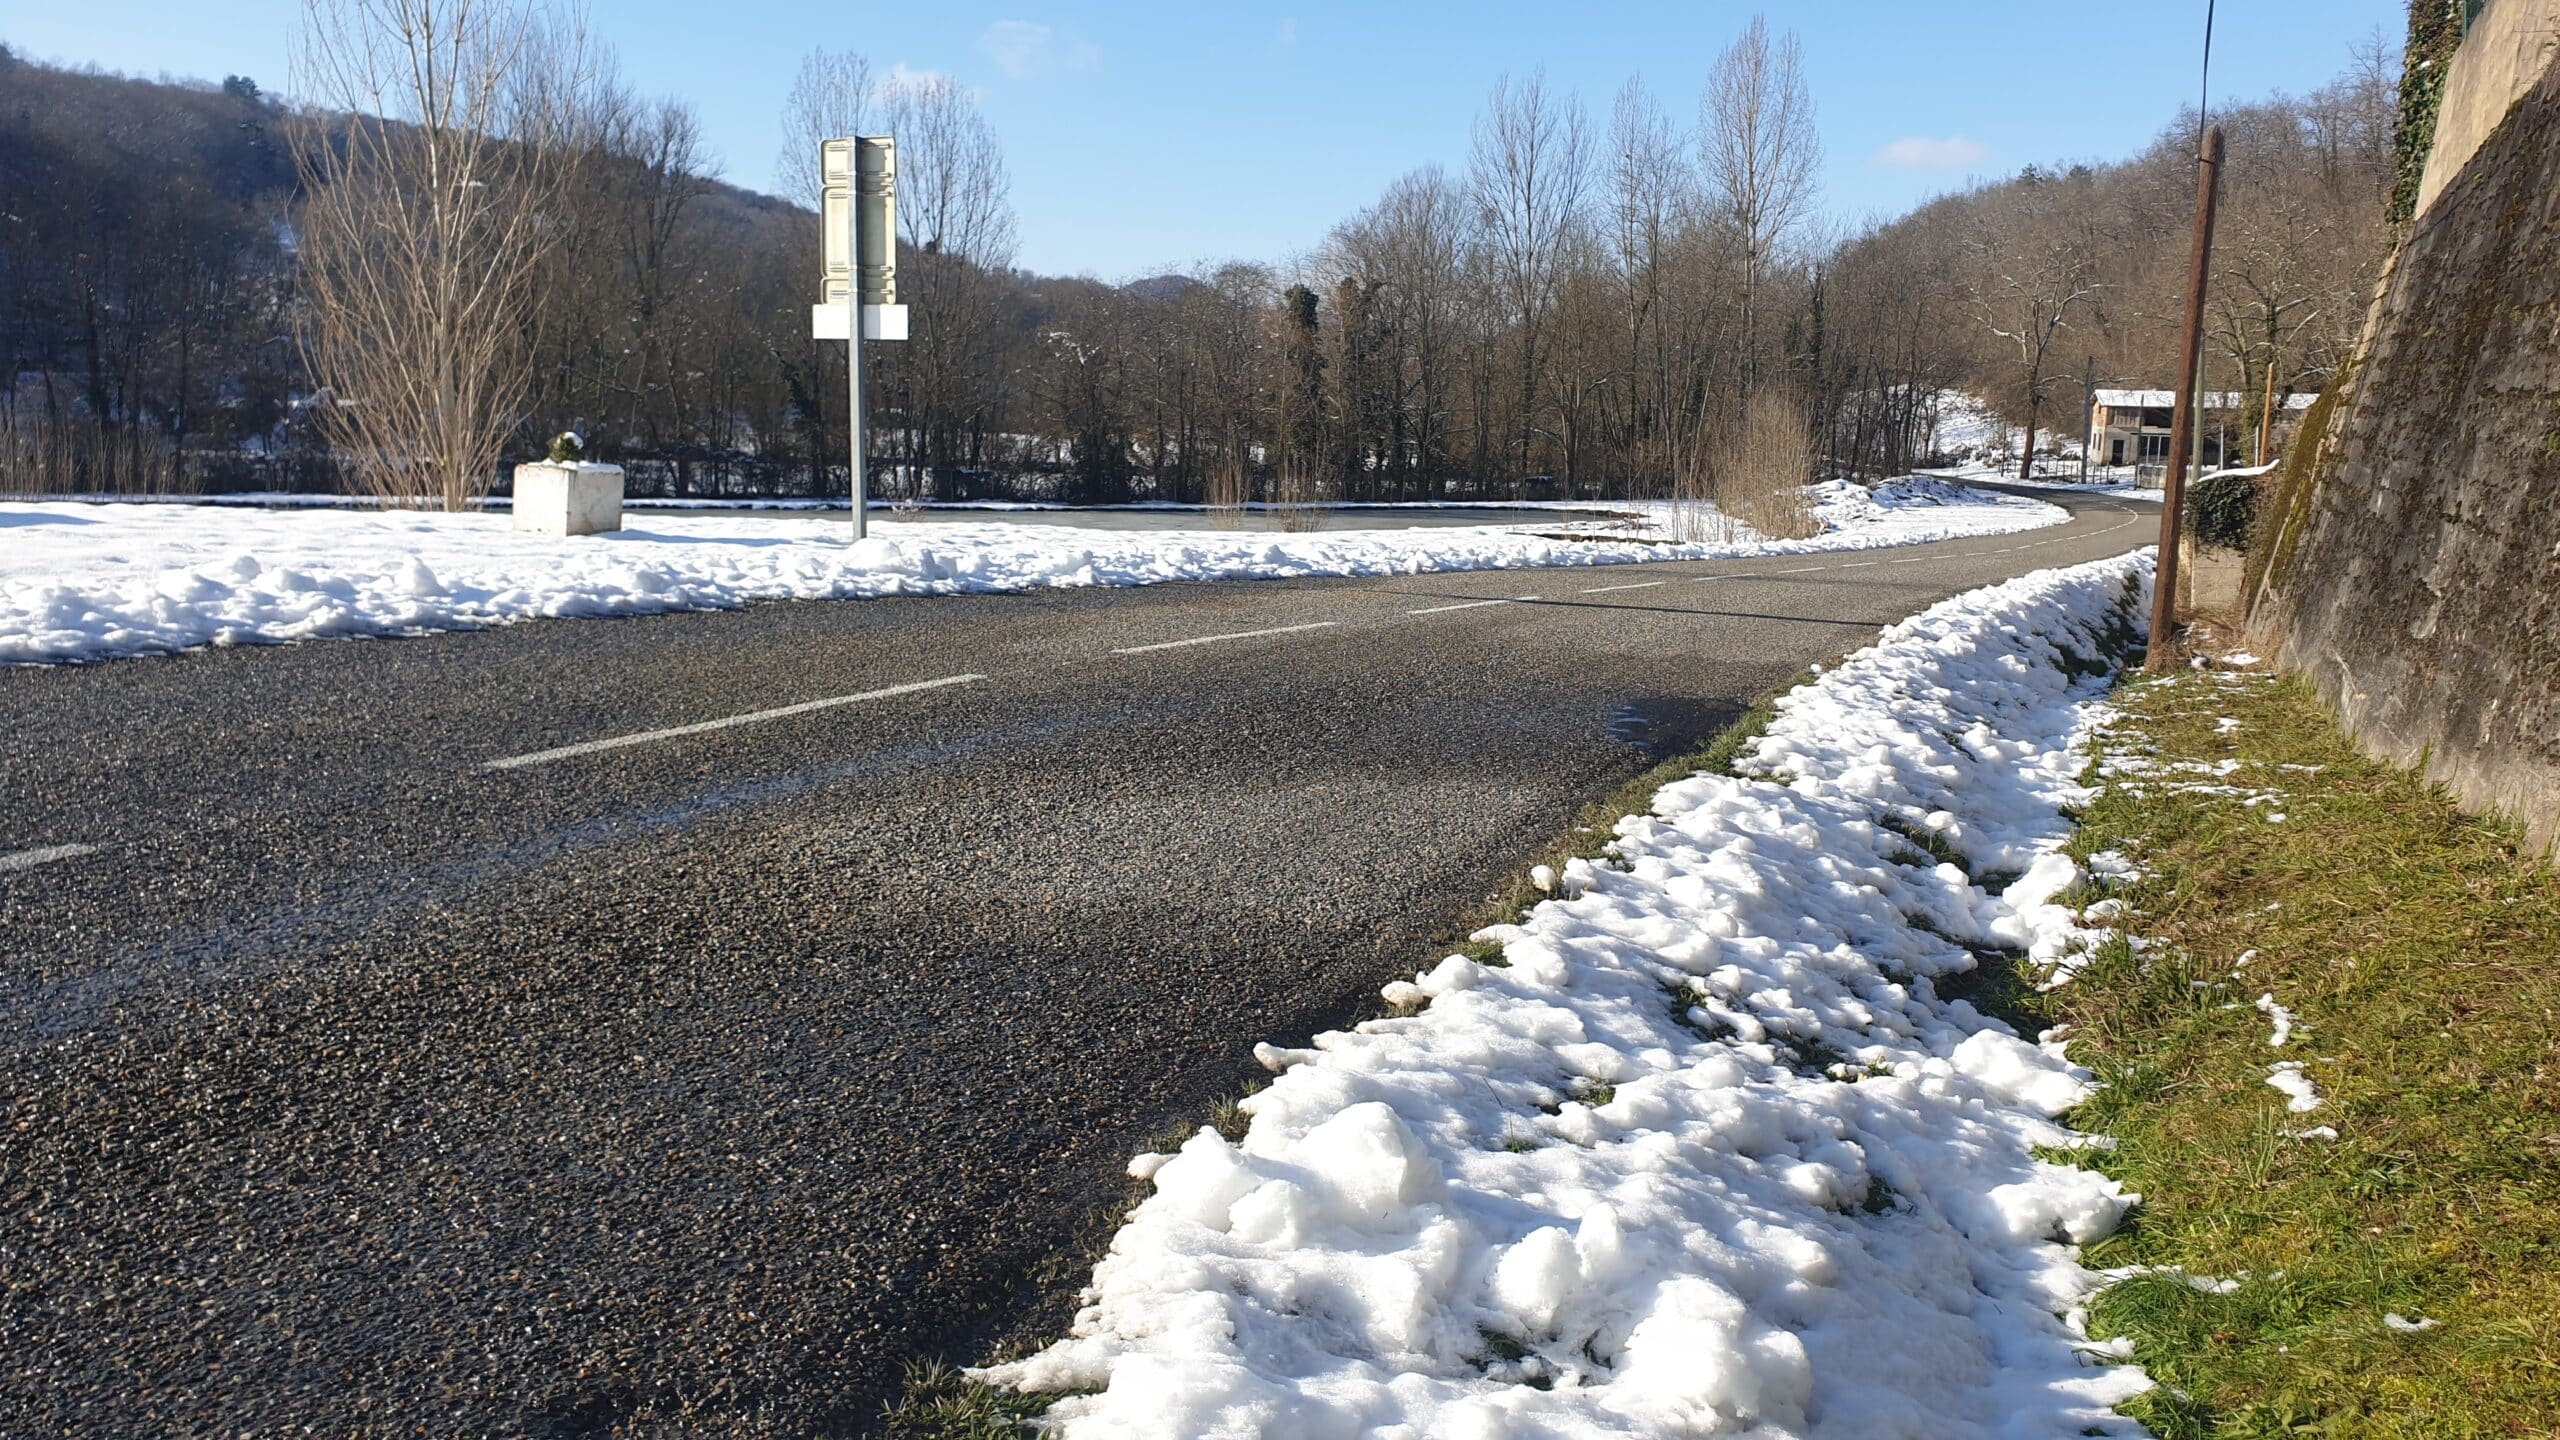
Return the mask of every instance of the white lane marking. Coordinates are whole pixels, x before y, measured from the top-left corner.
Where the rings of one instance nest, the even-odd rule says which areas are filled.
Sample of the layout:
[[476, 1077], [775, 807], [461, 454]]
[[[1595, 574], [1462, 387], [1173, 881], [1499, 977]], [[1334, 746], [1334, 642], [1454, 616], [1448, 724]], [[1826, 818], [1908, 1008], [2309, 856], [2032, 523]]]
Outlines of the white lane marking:
[[1232, 640], [1294, 633], [1336, 627], [1342, 622], [1326, 621], [1237, 632], [1230, 632], [1138, 646], [1114, 648], [1110, 653], [1124, 655], [1140, 654]]
[[1407, 611], [1407, 615], [1426, 615], [1493, 606], [1535, 602], [1539, 597], [1533, 595], [1513, 598], [1494, 599], [1423, 608]]
[[1833, 568], [1843, 569], [1866, 568], [1872, 568], [1885, 562], [1878, 561], [1869, 561], [1843, 564]]
[[893, 686], [865, 692], [810, 701], [695, 723], [575, 744], [489, 761], [483, 769], [506, 770], [657, 741], [706, 733], [843, 706], [983, 681], [989, 677], [973, 673]]
[[1774, 575], [1783, 575], [1818, 572], [1832, 567], [1816, 565], [1776, 571], [1766, 573]]
[[13, 873], [31, 870], [44, 865], [75, 859], [98, 853], [100, 847], [87, 844], [67, 844], [21, 850], [0, 855], [0, 873]]
[[1667, 584], [1667, 581], [1657, 580], [1656, 581], [1632, 583], [1586, 589], [1579, 592], [1585, 594], [1598, 594], [1655, 587]]

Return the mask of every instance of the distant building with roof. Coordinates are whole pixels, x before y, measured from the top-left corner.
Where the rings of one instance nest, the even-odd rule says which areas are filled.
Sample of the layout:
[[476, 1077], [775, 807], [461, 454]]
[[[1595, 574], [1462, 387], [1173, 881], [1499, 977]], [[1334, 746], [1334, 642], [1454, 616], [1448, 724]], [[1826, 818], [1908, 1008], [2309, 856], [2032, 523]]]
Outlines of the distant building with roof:
[[[2175, 391], [2100, 388], [2091, 393], [2090, 463], [2112, 467], [2133, 466], [2149, 472], [2166, 468], [2175, 402]], [[2252, 434], [2262, 403], [2260, 396], [2229, 392], [2205, 392], [2201, 407], [2205, 421], [2204, 462], [2207, 469], [2223, 465], [2221, 430]], [[2306, 393], [2282, 397], [2277, 408], [2290, 413], [2307, 409], [2317, 397]]]

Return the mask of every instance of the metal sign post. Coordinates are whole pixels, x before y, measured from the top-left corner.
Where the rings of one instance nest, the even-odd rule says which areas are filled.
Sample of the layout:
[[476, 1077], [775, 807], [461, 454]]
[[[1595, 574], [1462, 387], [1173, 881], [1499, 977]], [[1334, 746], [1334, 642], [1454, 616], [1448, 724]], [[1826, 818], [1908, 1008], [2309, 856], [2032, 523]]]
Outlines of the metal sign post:
[[812, 308], [813, 339], [842, 339], [848, 343], [849, 401], [849, 459], [853, 539], [867, 535], [867, 458], [862, 341], [903, 341], [908, 337], [907, 308], [897, 302], [895, 275], [895, 141], [888, 137], [847, 137], [821, 142], [822, 300]]

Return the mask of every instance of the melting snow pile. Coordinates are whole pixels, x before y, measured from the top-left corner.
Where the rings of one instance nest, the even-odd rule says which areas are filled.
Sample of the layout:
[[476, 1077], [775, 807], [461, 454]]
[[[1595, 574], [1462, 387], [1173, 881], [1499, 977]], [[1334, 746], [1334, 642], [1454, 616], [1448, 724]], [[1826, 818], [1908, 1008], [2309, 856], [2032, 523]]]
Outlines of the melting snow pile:
[[[1729, 1435], [1868, 1439], [2143, 1434], [2110, 1408], [2149, 1383], [2082, 1330], [2078, 1308], [2099, 1284], [2072, 1247], [2106, 1234], [2136, 1199], [2094, 1172], [2040, 1162], [2036, 1148], [2094, 1143], [2055, 1122], [2091, 1089], [2057, 1044], [2023, 1040], [1939, 987], [1975, 967], [1970, 947], [2055, 955], [2081, 931], [2057, 897], [2079, 874], [2059, 851], [2103, 680], [2087, 665], [2149, 578], [2148, 555], [2036, 574], [1937, 605], [1793, 695], [1745, 767], [1763, 778], [1695, 777], [1659, 791], [1652, 815], [1623, 821], [1608, 864], [1574, 862], [1522, 924], [1497, 928], [1504, 964], [1450, 957], [1387, 997], [1420, 1013], [1319, 1037], [1311, 1050], [1260, 1052], [1280, 1078], [1252, 1099], [1241, 1145], [1204, 1129], [1172, 1156], [1144, 1156], [1131, 1169], [1154, 1184], [1097, 1270], [1070, 1340], [981, 1377], [1030, 1390], [1077, 1392], [1050, 1412], [1067, 1436], [1453, 1436]], [[1967, 866], [1937, 863], [1913, 840], [1924, 833]]]
[[594, 616], [725, 608], [771, 599], [843, 599], [1240, 579], [1396, 575], [1859, 549], [2019, 531], [2063, 522], [2067, 512], [2044, 503], [1915, 479], [1874, 488], [1826, 483], [1810, 496], [1824, 532], [1806, 540], [1739, 539], [1711, 544], [1659, 543], [1667, 517], [1658, 507], [1638, 507], [1633, 524], [1566, 519], [1479, 526], [1277, 534], [1200, 531], [1131, 532], [987, 522], [877, 525], [871, 539], [852, 545], [839, 524], [796, 516], [642, 513], [625, 532], [563, 540], [513, 533], [507, 515], [305, 510], [282, 512], [164, 504], [0, 503], [0, 662], [55, 661], [350, 634], [411, 634], [547, 616]]

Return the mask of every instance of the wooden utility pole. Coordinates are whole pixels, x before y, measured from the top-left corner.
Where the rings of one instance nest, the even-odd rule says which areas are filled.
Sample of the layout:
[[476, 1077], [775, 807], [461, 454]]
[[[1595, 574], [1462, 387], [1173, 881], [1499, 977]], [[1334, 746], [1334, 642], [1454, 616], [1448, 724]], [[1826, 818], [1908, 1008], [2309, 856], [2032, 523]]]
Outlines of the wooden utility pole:
[[2262, 465], [2269, 463], [2269, 448], [2271, 441], [2276, 365], [2276, 355], [2271, 351], [2266, 369], [2265, 388], [2261, 423], [2255, 463]]
[[2094, 437], [2094, 356], [2088, 356], [2084, 365], [2083, 406], [2083, 433], [2078, 480], [2085, 485], [2089, 482], [2090, 447]]
[[2174, 632], [2184, 484], [2190, 439], [2197, 433], [2201, 350], [2219, 174], [2225, 152], [2224, 132], [2218, 124], [2207, 131], [2199, 156], [2198, 191], [2191, 257], [2191, 280], [2182, 350], [2182, 375], [2176, 399], [2166, 470], [2147, 666], [2155, 672], [2174, 668], [2170, 642]]

